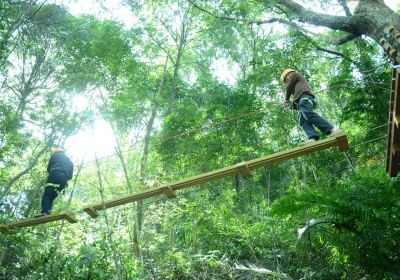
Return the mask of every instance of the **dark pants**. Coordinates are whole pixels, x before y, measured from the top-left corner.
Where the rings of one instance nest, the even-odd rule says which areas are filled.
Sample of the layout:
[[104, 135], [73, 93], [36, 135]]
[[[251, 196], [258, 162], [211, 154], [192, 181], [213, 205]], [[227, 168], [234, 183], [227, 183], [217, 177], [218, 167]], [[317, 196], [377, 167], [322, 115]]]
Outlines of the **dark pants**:
[[333, 128], [333, 126], [313, 110], [316, 108], [316, 102], [314, 96], [307, 94], [303, 94], [296, 102], [298, 110], [298, 116], [300, 125], [306, 134], [308, 139], [312, 139], [319, 140], [319, 136], [314, 127], [318, 128], [321, 132], [327, 135], [330, 133]]
[[46, 213], [46, 214], [50, 213], [50, 212], [52, 208], [54, 199], [58, 196], [58, 192], [59, 194], [67, 185], [67, 180], [65, 175], [61, 172], [52, 172], [54, 173], [50, 173], [47, 179], [46, 185], [50, 183], [54, 184], [59, 186], [46, 186], [42, 197], [41, 206], [42, 208], [41, 213]]

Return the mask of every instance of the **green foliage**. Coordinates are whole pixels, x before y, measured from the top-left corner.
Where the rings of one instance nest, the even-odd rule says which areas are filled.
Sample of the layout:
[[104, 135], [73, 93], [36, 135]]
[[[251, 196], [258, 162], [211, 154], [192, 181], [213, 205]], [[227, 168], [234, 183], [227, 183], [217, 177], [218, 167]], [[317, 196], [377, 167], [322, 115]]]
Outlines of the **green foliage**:
[[[359, 168], [357, 175], [344, 180], [338, 180], [336, 184], [327, 186], [313, 185], [306, 189], [301, 189], [274, 202], [272, 213], [277, 216], [303, 220], [326, 217], [308, 229], [313, 240], [318, 241], [318, 246], [328, 253], [328, 257], [332, 266], [357, 267], [368, 275], [377, 279], [383, 279], [387, 277], [394, 277], [399, 274], [398, 268], [399, 256], [396, 247], [399, 242], [398, 237], [398, 230], [396, 225], [399, 218], [398, 203], [400, 197], [398, 180], [390, 181], [381, 169]], [[353, 242], [345, 242], [351, 236]], [[361, 277], [356, 274], [351, 277]]]
[[[0, 279], [11, 279], [185, 279], [399, 279], [399, 179], [389, 179], [383, 171], [385, 140], [378, 141], [386, 132], [388, 91], [391, 75], [377, 44], [361, 38], [341, 46], [329, 46], [323, 38], [339, 39], [343, 34], [324, 32], [312, 40], [293, 26], [288, 29], [268, 24], [247, 24], [248, 21], [284, 16], [274, 0], [260, 4], [247, 1], [196, 1], [202, 10], [185, 1], [153, 1], [126, 1], [138, 21], [131, 30], [112, 20], [102, 20], [90, 15], [72, 16], [64, 6], [26, 1], [1, 1], [0, 6], [0, 188], [0, 219], [2, 223], [29, 216], [39, 210], [43, 183], [46, 178], [47, 151], [37, 154], [48, 145], [64, 141], [99, 119], [111, 124], [118, 146], [118, 153], [83, 164], [75, 185], [71, 181], [66, 195], [57, 197], [53, 211], [70, 210], [78, 212], [79, 224], [53, 223], [19, 230], [13, 235], [0, 235]], [[298, 125], [296, 113], [282, 109], [284, 86], [279, 80], [282, 69], [295, 68], [308, 79], [319, 103], [318, 111], [336, 125], [345, 128], [352, 149], [346, 154], [330, 149], [254, 171], [250, 180], [236, 176], [178, 191], [174, 201], [159, 197], [105, 211], [95, 220], [80, 211], [83, 205], [114, 198], [149, 187], [154, 187], [296, 146], [305, 137]], [[329, 10], [333, 1], [305, 1]], [[87, 109], [74, 109], [77, 97], [87, 100]], [[320, 51], [322, 47], [338, 52], [342, 56]], [[5, 189], [20, 172], [25, 173]]]

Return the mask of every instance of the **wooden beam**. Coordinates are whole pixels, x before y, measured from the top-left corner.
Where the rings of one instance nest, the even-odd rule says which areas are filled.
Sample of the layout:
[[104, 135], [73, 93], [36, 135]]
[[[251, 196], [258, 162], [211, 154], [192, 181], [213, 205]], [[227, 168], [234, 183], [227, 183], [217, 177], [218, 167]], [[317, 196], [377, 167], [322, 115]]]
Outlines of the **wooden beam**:
[[105, 201], [104, 204], [102, 203], [95, 204], [89, 205], [83, 208], [84, 211], [89, 214], [92, 218], [96, 218], [97, 216], [96, 210], [97, 211], [129, 203], [133, 202], [147, 198], [157, 196], [165, 193], [164, 192], [163, 187], [158, 187], [156, 188], [152, 188], [145, 190], [132, 194], [120, 197], [116, 199], [113, 199]]
[[3, 231], [8, 231], [16, 228], [32, 226], [47, 223], [56, 221], [61, 220], [66, 220], [71, 223], [77, 223], [78, 221], [76, 218], [74, 213], [70, 212], [60, 212], [60, 213], [42, 216], [37, 218], [31, 218], [11, 223], [0, 225], [0, 230]]
[[[176, 197], [175, 191], [181, 189], [211, 181], [240, 173], [244, 177], [249, 177], [251, 174], [251, 170], [270, 165], [317, 151], [331, 147], [338, 146], [340, 150], [344, 150], [348, 149], [348, 145], [346, 135], [342, 133], [310, 144], [305, 146], [301, 146], [252, 160], [205, 173], [185, 179], [174, 182], [160, 187], [152, 188], [97, 204], [89, 205], [82, 209], [94, 219], [98, 216], [97, 211], [129, 203], [147, 198], [158, 196], [163, 194], [170, 198]], [[16, 228], [31, 226], [61, 220], [66, 220], [71, 223], [78, 222], [73, 212], [61, 212], [61, 213], [43, 216], [38, 218], [32, 218], [7, 224], [0, 225], [0, 231], [8, 232]]]
[[394, 68], [392, 74], [391, 93], [389, 105], [389, 115], [388, 120], [389, 124], [388, 129], [387, 153], [386, 166], [386, 170], [390, 177], [395, 177], [400, 171], [400, 124], [400, 83], [399, 85], [400, 77], [400, 71], [398, 68]]
[[340, 150], [344, 150], [348, 149], [346, 134], [342, 133], [334, 137], [330, 137], [310, 144], [305, 146], [300, 146], [256, 159], [208, 172], [170, 183], [164, 186], [148, 189], [135, 193], [124, 196], [119, 198], [108, 200], [103, 203], [95, 204], [84, 207], [83, 210], [86, 212], [93, 217], [95, 215], [91, 215], [97, 211], [125, 204], [144, 199], [161, 195], [166, 195], [167, 197], [178, 190], [190, 187], [212, 181], [222, 178], [235, 175], [239, 173], [243, 176], [251, 175], [251, 170], [267, 166], [293, 158], [308, 154], [317, 151], [326, 149], [330, 147], [338, 146]]
[[393, 122], [393, 118], [394, 100], [396, 83], [398, 82], [396, 78], [396, 69], [393, 69], [392, 72], [391, 91], [390, 95], [389, 108], [388, 121], [387, 138], [386, 161], [386, 171], [391, 177], [391, 167], [392, 155], [391, 148], [392, 138]]
[[400, 78], [400, 70], [396, 68], [395, 72], [395, 76], [396, 80], [394, 89], [393, 104], [393, 111], [395, 114], [396, 115], [400, 115], [400, 82], [399, 84]]
[[98, 213], [97, 212], [94, 208], [90, 207], [85, 207], [87, 208], [82, 209], [93, 218], [97, 218], [98, 217]]
[[239, 172], [243, 178], [247, 179], [248, 178], [252, 176], [250, 175], [252, 175], [250, 170], [246, 162], [242, 162], [238, 164], [237, 165], [239, 169]]
[[343, 134], [339, 134], [335, 136], [336, 139], [339, 144], [338, 143], [338, 147], [340, 151], [344, 151], [349, 150], [349, 146], [346, 136]]
[[313, 152], [323, 150], [332, 147], [336, 146], [343, 145], [343, 148], [348, 147], [348, 144], [341, 143], [336, 139], [340, 139], [346, 143], [347, 143], [347, 139], [344, 133], [340, 133], [333, 137], [329, 137], [325, 139], [314, 142], [305, 146], [300, 146], [284, 151], [280, 152], [253, 160], [247, 161], [247, 166], [248, 164], [250, 170], [271, 165], [280, 162], [290, 159], [305, 155]]

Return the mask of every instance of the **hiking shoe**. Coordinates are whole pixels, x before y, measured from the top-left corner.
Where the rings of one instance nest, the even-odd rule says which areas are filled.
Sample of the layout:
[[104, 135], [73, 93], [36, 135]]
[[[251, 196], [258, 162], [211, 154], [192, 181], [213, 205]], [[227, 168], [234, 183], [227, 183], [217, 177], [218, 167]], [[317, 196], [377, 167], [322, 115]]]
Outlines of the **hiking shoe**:
[[327, 136], [329, 137], [333, 137], [337, 135], [338, 134], [343, 133], [343, 131], [339, 129], [333, 128]]
[[299, 146], [304, 146], [310, 144], [311, 144], [317, 141], [316, 139], [312, 138], [310, 139], [308, 139], [308, 140], [304, 142], [299, 144]]

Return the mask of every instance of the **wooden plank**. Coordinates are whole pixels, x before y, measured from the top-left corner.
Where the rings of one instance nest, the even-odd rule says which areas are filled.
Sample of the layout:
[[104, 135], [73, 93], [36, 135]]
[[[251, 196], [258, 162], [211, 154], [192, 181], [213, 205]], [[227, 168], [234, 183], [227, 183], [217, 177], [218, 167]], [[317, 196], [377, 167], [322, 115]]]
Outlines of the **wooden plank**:
[[346, 136], [343, 134], [339, 134], [335, 136], [336, 139], [338, 143], [338, 147], [340, 151], [346, 151], [350, 149]]
[[387, 150], [386, 169], [390, 177], [395, 177], [400, 171], [400, 130], [399, 126], [400, 98], [400, 87], [399, 83], [400, 79], [400, 70], [394, 67], [392, 76], [391, 93], [389, 111], [389, 118]]
[[[156, 187], [158, 188], [153, 188], [142, 191], [132, 194], [120, 197], [116, 199], [109, 200], [104, 202], [104, 205], [101, 203], [90, 205], [83, 208], [83, 210], [91, 216], [91, 217], [96, 218], [97, 216], [96, 211], [105, 209], [133, 202], [147, 198], [163, 194], [164, 192], [163, 187]], [[92, 214], [96, 213], [95, 215]]]
[[[262, 167], [269, 166], [273, 164], [304, 155], [317, 151], [326, 149], [331, 147], [338, 146], [340, 144], [337, 139], [341, 139], [340, 141], [347, 143], [347, 139], [344, 133], [341, 133], [336, 135], [338, 136], [328, 138], [314, 142], [305, 146], [301, 146], [267, 156], [263, 157], [253, 160], [246, 162], [250, 170]], [[343, 143], [340, 145], [344, 145]]]
[[17, 228], [32, 226], [61, 220], [66, 220], [71, 223], [77, 223], [78, 221], [75, 216], [74, 213], [70, 212], [59, 212], [61, 213], [47, 215], [36, 218], [31, 218], [18, 221], [2, 225], [0, 225], [1, 230], [5, 230], [6, 231]]
[[168, 184], [170, 185], [172, 189], [177, 190], [196, 185], [204, 183], [222, 178], [235, 175], [239, 172], [239, 168], [235, 165], [219, 169], [209, 172], [178, 181]]
[[387, 164], [386, 168], [388, 173], [390, 177], [395, 177], [397, 174], [399, 170], [398, 169], [398, 164], [400, 160], [400, 158], [396, 153], [396, 146], [399, 146], [398, 139], [400, 132], [400, 130], [392, 123], [390, 126], [390, 138], [388, 138]]
[[70, 212], [65, 212], [65, 218], [68, 222], [73, 223], [77, 223], [78, 221], [78, 220], [75, 215], [74, 213]]
[[98, 213], [97, 212], [94, 208], [90, 207], [85, 207], [87, 208], [82, 209], [93, 218], [97, 218], [98, 217]]
[[400, 69], [396, 68], [394, 76], [395, 80], [395, 86], [393, 92], [394, 97], [393, 98], [393, 110], [391, 116], [391, 131], [390, 140], [388, 137], [388, 145], [390, 152], [389, 158], [390, 162], [389, 166], [390, 168], [390, 175], [393, 177], [397, 176], [399, 169], [400, 156], [399, 153], [398, 148], [400, 145], [400, 130], [396, 124], [396, 120], [398, 115], [400, 115]]
[[166, 186], [163, 188], [165, 196], [168, 198], [173, 199], [171, 198], [176, 198], [176, 193], [170, 186]]
[[395, 88], [398, 81], [396, 78], [396, 69], [393, 69], [392, 74], [391, 91], [390, 95], [389, 108], [388, 125], [387, 136], [387, 145], [386, 166], [386, 172], [392, 177], [393, 172], [392, 163], [392, 151], [391, 153], [393, 134], [392, 136], [393, 126], [393, 115], [395, 92]]
[[400, 77], [400, 69], [397, 68], [395, 71], [395, 78], [396, 80], [394, 90], [393, 109], [393, 113], [394, 111], [395, 115], [400, 115], [400, 87], [399, 83]]

